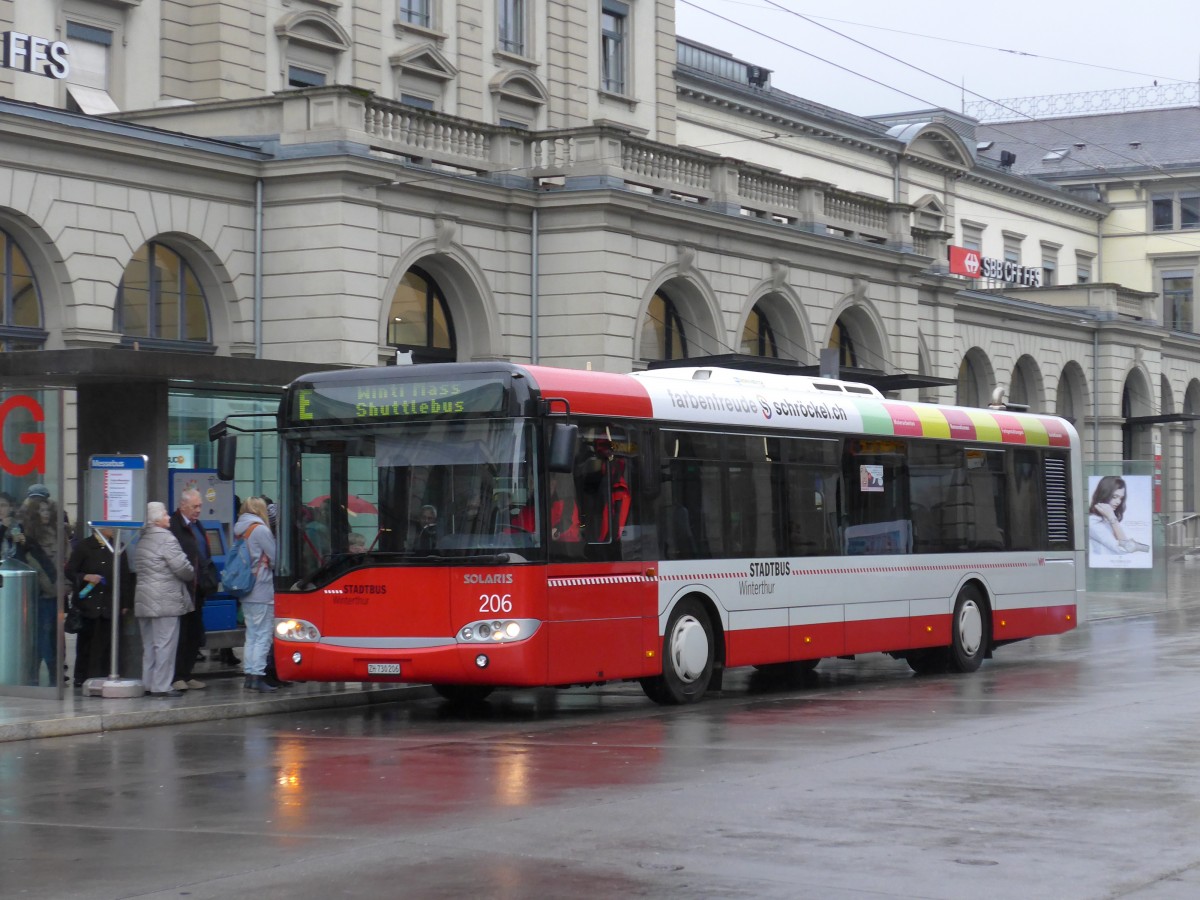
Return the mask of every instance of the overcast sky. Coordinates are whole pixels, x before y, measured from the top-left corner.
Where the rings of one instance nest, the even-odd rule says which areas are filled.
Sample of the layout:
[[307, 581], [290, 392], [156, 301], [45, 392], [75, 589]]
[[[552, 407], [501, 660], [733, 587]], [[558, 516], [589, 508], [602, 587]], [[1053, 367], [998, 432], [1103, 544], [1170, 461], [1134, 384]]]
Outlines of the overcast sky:
[[937, 106], [960, 110], [964, 98], [995, 100], [1174, 83], [1200, 81], [1200, 9], [1195, 0], [1147, 0], [1117, 4], [1056, 3], [1045, 0], [1003, 0], [997, 3], [885, 0], [834, 3], [811, 0], [676, 0], [677, 34], [733, 54], [740, 59], [772, 69], [771, 86], [853, 113], [867, 115]]

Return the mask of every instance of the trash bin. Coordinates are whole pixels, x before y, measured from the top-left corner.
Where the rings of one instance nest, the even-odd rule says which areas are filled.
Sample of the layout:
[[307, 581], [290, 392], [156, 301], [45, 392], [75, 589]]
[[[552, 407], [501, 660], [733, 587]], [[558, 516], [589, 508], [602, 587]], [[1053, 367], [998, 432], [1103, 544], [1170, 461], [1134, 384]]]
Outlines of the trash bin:
[[37, 659], [37, 622], [38, 584], [36, 572], [32, 568], [13, 558], [7, 557], [0, 561], [0, 637], [0, 685], [25, 685], [30, 683], [29, 676]]

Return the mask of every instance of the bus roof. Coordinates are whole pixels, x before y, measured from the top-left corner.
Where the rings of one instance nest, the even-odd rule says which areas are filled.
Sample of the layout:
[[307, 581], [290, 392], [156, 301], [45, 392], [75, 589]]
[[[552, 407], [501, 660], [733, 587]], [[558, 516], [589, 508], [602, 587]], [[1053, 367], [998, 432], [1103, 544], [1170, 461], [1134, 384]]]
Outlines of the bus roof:
[[792, 393], [846, 393], [878, 397], [883, 396], [877, 389], [869, 385], [853, 382], [799, 375], [758, 372], [709, 366], [694, 367], [678, 367], [654, 369], [633, 373], [633, 377], [640, 379], [668, 379], [706, 382], [712, 384], [731, 384], [747, 387], [776, 390]]
[[574, 414], [635, 417], [686, 423], [950, 439], [1003, 444], [1068, 447], [1079, 442], [1075, 429], [1063, 419], [1001, 409], [946, 406], [888, 399], [872, 386], [828, 379], [707, 367], [673, 367], [622, 375], [531, 366], [525, 367], [544, 397], [563, 396]]
[[[455, 381], [511, 386], [514, 407], [488, 395], [488, 404], [456, 409], [457, 414], [534, 414], [525, 402], [540, 398], [553, 413], [653, 420], [703, 426], [745, 427], [880, 436], [906, 436], [1005, 444], [1063, 447], [1078, 445], [1076, 430], [1064, 419], [1002, 409], [947, 406], [889, 399], [870, 385], [806, 376], [706, 366], [662, 368], [628, 374], [495, 362], [436, 364], [344, 370], [307, 375], [291, 385], [419, 385], [421, 398], [442, 396]], [[407, 420], [445, 416], [450, 410], [436, 401], [396, 403], [391, 395], [376, 408], [370, 390], [366, 390], [368, 408], [345, 419]], [[405, 389], [397, 387], [391, 390], [398, 398]]]

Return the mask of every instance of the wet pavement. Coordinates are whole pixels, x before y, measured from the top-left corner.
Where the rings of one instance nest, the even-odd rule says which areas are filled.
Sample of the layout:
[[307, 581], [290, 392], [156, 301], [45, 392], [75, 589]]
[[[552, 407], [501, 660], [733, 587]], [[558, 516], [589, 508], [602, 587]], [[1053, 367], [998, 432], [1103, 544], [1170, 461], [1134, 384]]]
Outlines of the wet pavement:
[[530, 898], [656, 897], [887, 900], [983, 898], [990, 900], [1190, 900], [1200, 895], [1200, 731], [1200, 606], [1102, 620], [1076, 631], [1005, 646], [974, 675], [913, 676], [906, 665], [875, 653], [855, 661], [827, 660], [802, 683], [774, 683], [744, 669], [730, 673], [725, 690], [691, 707], [658, 708], [630, 684], [589, 690], [500, 692], [484, 704], [458, 709], [435, 698], [132, 729], [0, 745], [0, 896], [37, 900], [92, 898]]
[[207, 685], [206, 689], [186, 691], [180, 698], [141, 697], [111, 698], [84, 695], [81, 690], [71, 690], [62, 700], [18, 697], [0, 697], [0, 745], [5, 742], [253, 716], [269, 715], [313, 709], [355, 707], [433, 695], [430, 688], [418, 685], [390, 685], [357, 683], [293, 684], [270, 695], [244, 690], [242, 673], [233, 670], [213, 671], [198, 663], [196, 677]]

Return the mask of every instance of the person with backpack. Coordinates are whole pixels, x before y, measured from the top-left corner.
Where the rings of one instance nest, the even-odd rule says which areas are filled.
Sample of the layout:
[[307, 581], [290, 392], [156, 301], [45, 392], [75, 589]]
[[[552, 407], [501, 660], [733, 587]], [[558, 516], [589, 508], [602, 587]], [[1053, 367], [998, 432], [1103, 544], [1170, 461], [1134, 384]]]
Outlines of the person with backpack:
[[267, 503], [260, 497], [250, 497], [243, 503], [233, 531], [235, 542], [242, 540], [246, 545], [254, 577], [249, 592], [240, 596], [245, 624], [245, 640], [243, 652], [243, 667], [245, 675], [245, 688], [265, 693], [273, 693], [278, 689], [265, 680], [267, 657], [273, 638], [274, 612], [274, 569], [276, 557], [276, 542], [269, 526]]

